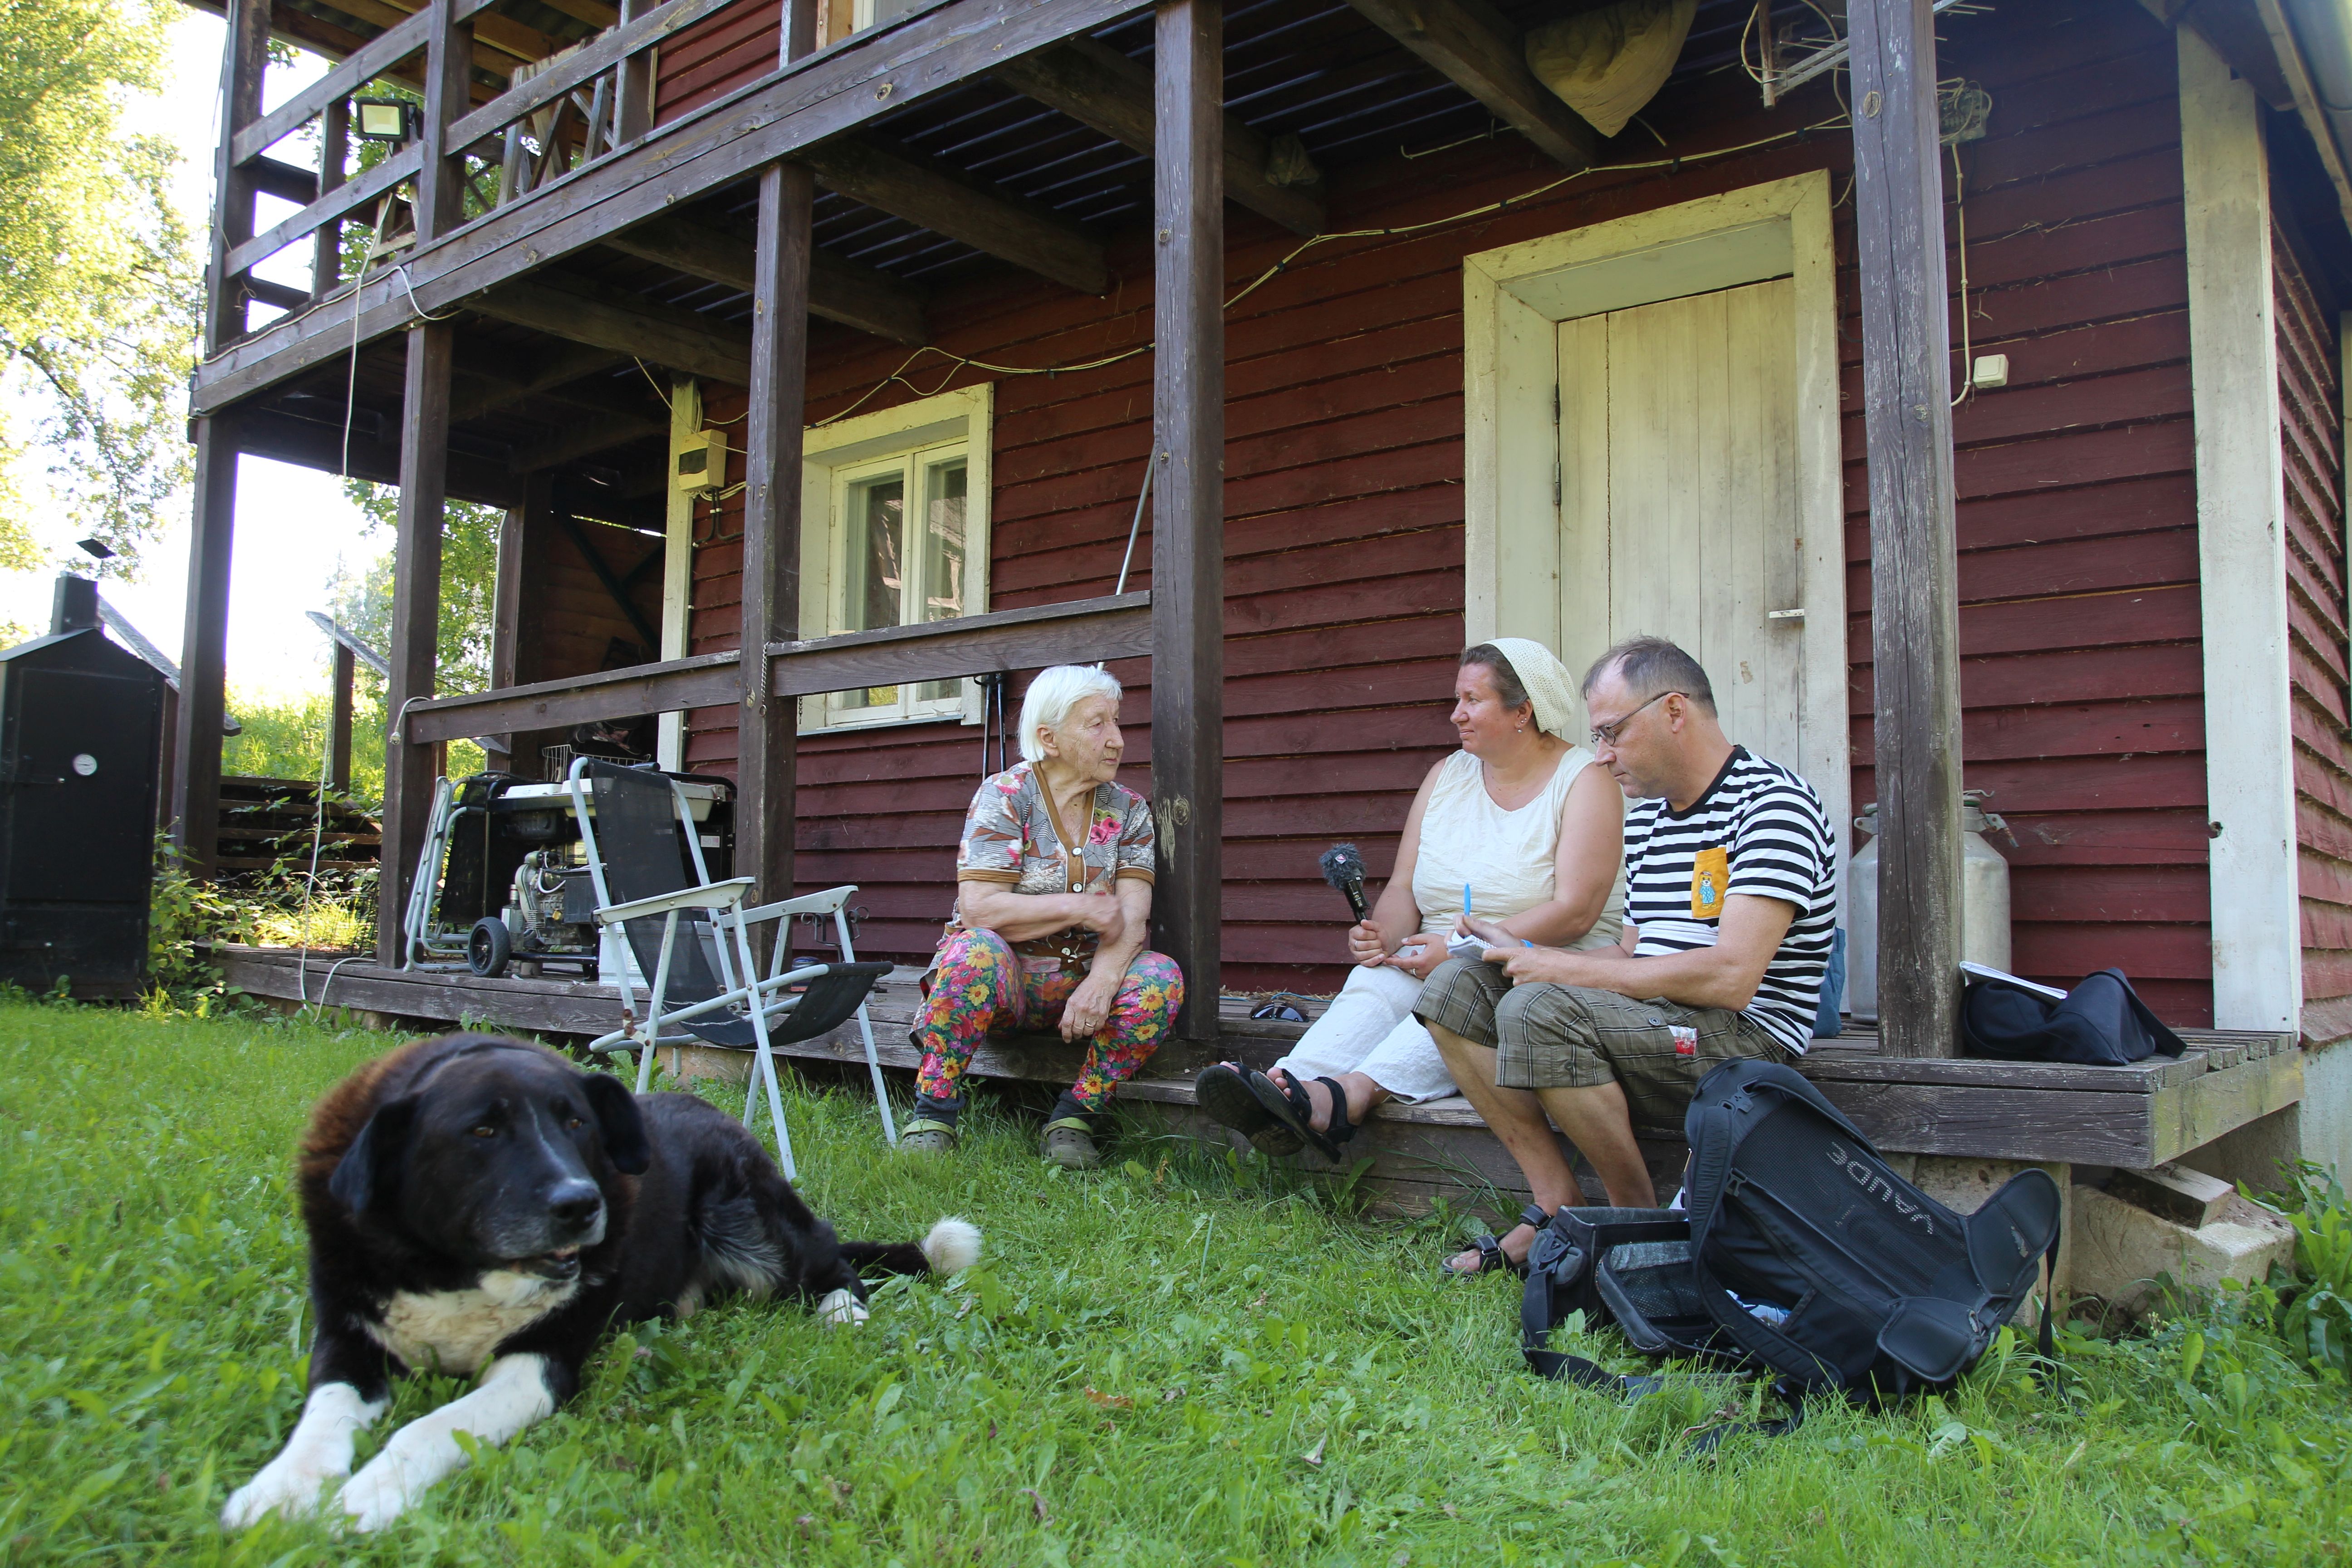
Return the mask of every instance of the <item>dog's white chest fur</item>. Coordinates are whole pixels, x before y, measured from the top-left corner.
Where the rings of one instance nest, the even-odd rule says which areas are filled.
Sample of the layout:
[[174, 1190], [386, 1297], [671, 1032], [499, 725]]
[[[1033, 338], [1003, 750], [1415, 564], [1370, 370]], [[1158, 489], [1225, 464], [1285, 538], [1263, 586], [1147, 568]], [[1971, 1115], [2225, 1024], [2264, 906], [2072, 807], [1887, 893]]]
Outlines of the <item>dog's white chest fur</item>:
[[578, 1290], [578, 1281], [557, 1282], [511, 1270], [487, 1271], [474, 1289], [425, 1294], [398, 1292], [387, 1306], [381, 1322], [369, 1325], [373, 1337], [413, 1370], [474, 1374], [486, 1363], [494, 1347], [514, 1333], [565, 1305]]

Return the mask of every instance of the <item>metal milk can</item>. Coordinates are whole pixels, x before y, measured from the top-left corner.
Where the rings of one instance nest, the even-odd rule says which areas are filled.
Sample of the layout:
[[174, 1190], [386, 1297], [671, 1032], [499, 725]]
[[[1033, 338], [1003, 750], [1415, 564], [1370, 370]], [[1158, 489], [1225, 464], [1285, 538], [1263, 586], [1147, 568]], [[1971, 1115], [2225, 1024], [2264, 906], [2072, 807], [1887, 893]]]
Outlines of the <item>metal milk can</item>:
[[[2005, 821], [1980, 804], [1990, 792], [1965, 791], [1962, 799], [1962, 959], [2007, 972], [2011, 966], [2010, 873], [2006, 859], [1984, 840], [1988, 829], [2010, 834]], [[1855, 820], [1856, 828], [1873, 837], [1852, 860], [1846, 1010], [1858, 1023], [1876, 1020], [1876, 994], [1879, 848], [1876, 835], [1877, 805], [1872, 804]]]

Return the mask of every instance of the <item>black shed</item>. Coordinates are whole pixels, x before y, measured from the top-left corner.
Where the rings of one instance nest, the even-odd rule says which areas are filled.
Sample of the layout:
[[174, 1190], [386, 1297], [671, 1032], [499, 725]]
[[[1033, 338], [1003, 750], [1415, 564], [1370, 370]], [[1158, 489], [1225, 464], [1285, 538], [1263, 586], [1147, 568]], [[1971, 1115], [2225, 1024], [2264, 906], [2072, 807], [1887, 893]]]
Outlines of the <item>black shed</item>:
[[146, 973], [161, 722], [167, 681], [162, 673], [108, 637], [100, 624], [94, 583], [60, 578], [52, 632], [0, 654], [0, 980], [46, 992], [64, 977], [78, 998], [124, 998], [141, 994]]

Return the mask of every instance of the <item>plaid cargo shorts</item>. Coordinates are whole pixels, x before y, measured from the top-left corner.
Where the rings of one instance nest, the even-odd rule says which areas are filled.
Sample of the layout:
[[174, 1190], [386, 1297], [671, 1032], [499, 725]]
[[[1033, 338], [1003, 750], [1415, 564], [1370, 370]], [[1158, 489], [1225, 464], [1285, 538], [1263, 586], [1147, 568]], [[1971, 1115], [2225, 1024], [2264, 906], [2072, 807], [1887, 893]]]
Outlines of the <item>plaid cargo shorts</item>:
[[1765, 1027], [1740, 1012], [1695, 1008], [1662, 999], [1636, 1000], [1613, 992], [1547, 984], [1512, 984], [1499, 966], [1471, 960], [1453, 960], [1433, 971], [1414, 1007], [1422, 1020], [1496, 1050], [1497, 1086], [1531, 1089], [1591, 1088], [1616, 1081], [1627, 1097], [1631, 1120], [1637, 1128], [1679, 1134], [1685, 1113], [1705, 1073], [1727, 1059], [1757, 1058], [1787, 1062], [1792, 1056]]

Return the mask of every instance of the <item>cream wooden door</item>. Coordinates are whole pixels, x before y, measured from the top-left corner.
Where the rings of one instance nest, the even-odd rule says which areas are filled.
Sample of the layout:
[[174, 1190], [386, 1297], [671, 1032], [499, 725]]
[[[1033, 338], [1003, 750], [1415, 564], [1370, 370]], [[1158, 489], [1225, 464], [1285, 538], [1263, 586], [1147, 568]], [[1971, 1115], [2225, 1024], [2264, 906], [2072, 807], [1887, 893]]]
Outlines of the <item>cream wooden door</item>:
[[[1560, 656], [1579, 674], [1613, 641], [1640, 632], [1666, 636], [1697, 657], [1712, 681], [1726, 734], [1756, 753], [1802, 770], [1803, 647], [1802, 579], [1794, 446], [1797, 400], [1792, 281], [1783, 279], [1571, 320], [1559, 325]], [[1811, 634], [1837, 637], [1833, 622]], [[1843, 692], [1812, 696], [1843, 703]]]

